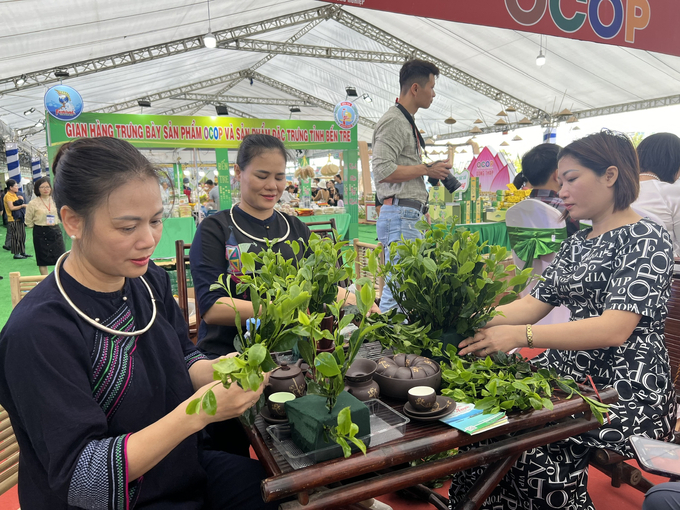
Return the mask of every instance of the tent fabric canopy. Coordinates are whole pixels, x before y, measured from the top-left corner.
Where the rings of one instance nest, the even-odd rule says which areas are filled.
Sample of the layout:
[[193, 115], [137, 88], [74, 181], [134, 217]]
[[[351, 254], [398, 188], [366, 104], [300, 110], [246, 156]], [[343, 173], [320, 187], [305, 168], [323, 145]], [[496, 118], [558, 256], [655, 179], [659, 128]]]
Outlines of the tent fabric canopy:
[[[419, 111], [416, 120], [428, 138], [471, 129], [476, 118], [484, 119], [483, 127], [495, 124], [498, 112], [509, 105], [497, 101], [494, 90], [505, 93], [535, 110], [534, 118], [542, 112], [551, 114], [566, 108], [576, 113], [617, 105], [677, 95], [680, 78], [680, 57], [614, 46], [544, 36], [547, 61], [542, 68], [534, 63], [539, 51], [539, 34], [401, 15], [307, 0], [213, 0], [210, 4], [211, 28], [214, 33], [268, 20], [274, 20], [266, 30], [236, 37], [241, 41], [284, 43], [294, 38], [294, 45], [368, 51], [370, 61], [318, 58], [278, 53], [269, 58], [268, 53], [240, 47], [235, 40], [223, 41], [230, 49], [202, 47], [201, 41], [165, 57], [157, 47], [154, 58], [114, 68], [104, 62], [98, 72], [64, 79], [64, 83], [80, 91], [89, 112], [133, 101], [119, 113], [141, 113], [135, 100], [152, 96], [151, 106], [142, 113], [215, 116], [214, 101], [200, 102], [192, 98], [152, 97], [176, 89], [202, 95], [229, 96], [233, 101], [224, 101], [232, 116], [248, 115], [256, 118], [333, 119], [328, 107], [346, 99], [345, 87], [353, 86], [360, 96], [354, 99], [364, 123], [359, 125], [359, 140], [371, 141], [373, 124], [397, 98], [399, 66], [408, 56], [332, 17], [294, 24], [284, 20], [277, 26], [276, 18], [311, 10], [340, 9], [375, 33], [388, 34], [470, 76], [477, 83], [469, 86], [442, 74], [436, 86], [437, 97], [429, 109]], [[177, 41], [200, 38], [208, 32], [207, 3], [193, 0], [135, 1], [76, 0], [67, 5], [50, 0], [23, 0], [19, 2], [0, 2], [4, 29], [0, 39], [0, 120], [37, 149], [46, 147], [45, 134], [36, 124], [42, 119], [44, 91], [55, 82], [17, 87], [17, 77]], [[218, 83], [206, 81], [247, 70], [249, 76]], [[234, 101], [234, 95], [241, 98], [278, 99], [278, 104], [253, 104], [247, 100]], [[520, 111], [509, 114], [508, 122], [517, 122], [527, 114]], [[379, 55], [392, 54], [392, 63], [377, 62]], [[299, 91], [318, 101], [316, 105], [302, 99]], [[458, 121], [454, 126], [443, 123], [450, 115]], [[289, 107], [298, 106], [302, 112], [292, 114]], [[32, 107], [36, 112], [23, 115]]]

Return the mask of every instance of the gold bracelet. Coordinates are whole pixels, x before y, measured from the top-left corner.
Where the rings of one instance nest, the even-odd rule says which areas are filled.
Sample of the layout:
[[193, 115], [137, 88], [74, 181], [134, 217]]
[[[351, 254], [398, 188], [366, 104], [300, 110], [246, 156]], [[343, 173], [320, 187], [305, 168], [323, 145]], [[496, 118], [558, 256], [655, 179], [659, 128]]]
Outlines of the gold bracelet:
[[527, 344], [529, 348], [533, 348], [533, 335], [532, 328], [531, 324], [527, 324], [526, 327], [526, 334]]

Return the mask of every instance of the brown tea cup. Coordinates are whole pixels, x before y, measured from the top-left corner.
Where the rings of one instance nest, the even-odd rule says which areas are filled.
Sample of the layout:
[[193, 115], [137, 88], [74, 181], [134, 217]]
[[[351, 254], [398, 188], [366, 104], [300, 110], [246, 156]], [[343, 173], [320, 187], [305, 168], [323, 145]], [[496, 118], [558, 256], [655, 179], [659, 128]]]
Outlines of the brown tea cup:
[[430, 411], [436, 402], [437, 396], [435, 391], [433, 388], [426, 386], [416, 386], [408, 390], [408, 400], [410, 404], [416, 411], [425, 412]]
[[289, 392], [275, 392], [270, 395], [267, 400], [267, 406], [270, 413], [272, 417], [279, 418], [286, 418], [285, 402], [290, 401], [295, 399], [296, 397], [293, 393]]

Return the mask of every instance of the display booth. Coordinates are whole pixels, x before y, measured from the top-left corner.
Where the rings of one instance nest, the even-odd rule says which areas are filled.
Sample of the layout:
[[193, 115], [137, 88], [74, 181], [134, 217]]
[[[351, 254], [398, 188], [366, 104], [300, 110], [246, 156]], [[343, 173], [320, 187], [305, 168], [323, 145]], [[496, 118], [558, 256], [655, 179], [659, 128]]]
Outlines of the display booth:
[[[215, 154], [221, 209], [232, 207], [232, 193], [228, 149], [237, 149], [245, 136], [254, 133], [271, 135], [281, 139], [288, 149], [304, 149], [341, 151], [345, 162], [343, 180], [345, 184], [345, 213], [340, 215], [316, 215], [308, 217], [302, 221], [324, 221], [333, 216], [345, 238], [352, 239], [358, 237], [358, 182], [357, 178], [358, 136], [356, 125], [349, 129], [343, 129], [334, 121], [313, 121], [215, 117], [141, 115], [91, 113], [83, 113], [74, 121], [61, 121], [47, 115], [46, 129], [49, 161], [51, 165], [60, 145], [78, 138], [106, 136], [126, 140], [138, 148], [153, 149], [213, 149]], [[174, 242], [180, 239], [190, 243], [195, 233], [195, 223], [193, 218], [165, 218], [163, 236], [152, 258], [174, 258]], [[176, 187], [181, 191], [183, 174], [180, 164], [175, 164], [172, 175]]]

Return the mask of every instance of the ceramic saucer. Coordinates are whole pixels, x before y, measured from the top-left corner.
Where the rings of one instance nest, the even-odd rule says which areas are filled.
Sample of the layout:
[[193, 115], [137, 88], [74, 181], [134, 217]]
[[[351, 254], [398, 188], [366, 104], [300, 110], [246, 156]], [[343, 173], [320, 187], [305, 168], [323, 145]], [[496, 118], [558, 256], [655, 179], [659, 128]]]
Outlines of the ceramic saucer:
[[418, 411], [408, 402], [405, 403], [403, 408], [405, 412], [410, 413], [408, 415], [426, 418], [429, 417], [438, 417], [446, 415], [455, 410], [455, 401], [448, 397], [439, 395], [436, 402], [431, 411]]
[[273, 425], [280, 424], [288, 422], [288, 418], [279, 418], [272, 415], [269, 411], [268, 407], [264, 406], [260, 413], [265, 422]]
[[433, 415], [425, 415], [427, 416], [419, 415], [421, 416], [410, 414], [405, 408], [402, 413], [409, 418], [416, 421], [436, 421], [449, 415], [454, 411], [454, 407], [449, 407], [449, 408], [440, 413], [437, 413]]

